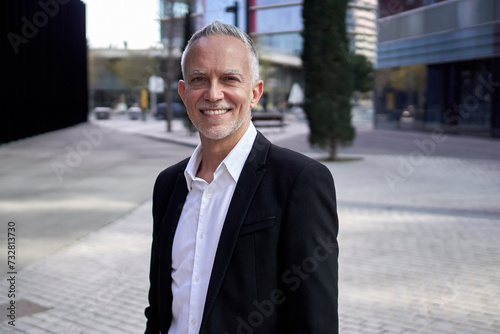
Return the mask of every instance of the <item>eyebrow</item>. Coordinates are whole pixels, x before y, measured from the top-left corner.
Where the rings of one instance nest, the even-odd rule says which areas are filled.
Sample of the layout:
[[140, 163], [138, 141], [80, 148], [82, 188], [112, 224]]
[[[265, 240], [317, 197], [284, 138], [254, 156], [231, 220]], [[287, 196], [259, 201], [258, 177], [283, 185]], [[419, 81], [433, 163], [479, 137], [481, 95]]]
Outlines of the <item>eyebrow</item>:
[[229, 74], [242, 76], [242, 75], [241, 71], [237, 70], [230, 69], [223, 72], [224, 76], [225, 75]]
[[190, 76], [200, 74], [205, 74], [205, 71], [199, 70], [193, 70], [189, 72], [188, 75]]

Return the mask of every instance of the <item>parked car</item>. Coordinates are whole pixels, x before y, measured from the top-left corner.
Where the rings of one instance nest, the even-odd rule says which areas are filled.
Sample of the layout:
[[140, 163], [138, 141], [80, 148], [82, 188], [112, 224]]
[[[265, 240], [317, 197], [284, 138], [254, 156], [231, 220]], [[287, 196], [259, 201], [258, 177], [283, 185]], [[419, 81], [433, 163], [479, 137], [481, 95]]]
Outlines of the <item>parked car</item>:
[[[173, 102], [172, 104], [173, 114], [173, 118], [180, 119], [182, 119], [186, 117], [187, 113], [185, 108], [183, 104], [181, 103]], [[166, 117], [166, 103], [159, 103], [157, 106], [156, 110], [153, 110], [153, 115], [154, 115], [156, 119], [165, 119]]]
[[110, 117], [111, 112], [111, 108], [107, 107], [97, 107], [93, 110], [96, 119], [109, 119]]
[[131, 120], [136, 120], [140, 118], [142, 110], [138, 107], [130, 107], [128, 110], [128, 115]]

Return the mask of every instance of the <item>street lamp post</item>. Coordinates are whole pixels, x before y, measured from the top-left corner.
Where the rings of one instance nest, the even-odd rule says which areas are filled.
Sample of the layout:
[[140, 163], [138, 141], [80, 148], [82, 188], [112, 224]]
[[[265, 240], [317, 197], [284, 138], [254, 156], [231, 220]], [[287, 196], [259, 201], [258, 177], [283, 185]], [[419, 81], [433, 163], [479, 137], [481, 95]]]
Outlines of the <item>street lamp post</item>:
[[234, 24], [237, 28], [238, 26], [238, 13], [239, 5], [237, 1], [235, 1], [233, 6], [229, 6], [225, 8], [226, 12], [229, 12], [234, 13], [235, 17], [234, 18]]

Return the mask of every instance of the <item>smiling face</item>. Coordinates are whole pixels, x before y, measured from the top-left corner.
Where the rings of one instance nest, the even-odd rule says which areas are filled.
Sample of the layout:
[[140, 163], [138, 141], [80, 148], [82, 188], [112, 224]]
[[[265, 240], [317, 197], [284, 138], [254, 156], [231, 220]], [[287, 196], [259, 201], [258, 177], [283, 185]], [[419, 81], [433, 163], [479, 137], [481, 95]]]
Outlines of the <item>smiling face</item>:
[[228, 36], [212, 36], [199, 39], [190, 48], [185, 58], [185, 78], [179, 82], [179, 93], [187, 109], [189, 117], [200, 133], [202, 140], [227, 140], [235, 144], [243, 135], [250, 123], [251, 115], [251, 110], [258, 102], [262, 93], [263, 86], [262, 81], [252, 82], [250, 70], [249, 52], [244, 43], [236, 38]]

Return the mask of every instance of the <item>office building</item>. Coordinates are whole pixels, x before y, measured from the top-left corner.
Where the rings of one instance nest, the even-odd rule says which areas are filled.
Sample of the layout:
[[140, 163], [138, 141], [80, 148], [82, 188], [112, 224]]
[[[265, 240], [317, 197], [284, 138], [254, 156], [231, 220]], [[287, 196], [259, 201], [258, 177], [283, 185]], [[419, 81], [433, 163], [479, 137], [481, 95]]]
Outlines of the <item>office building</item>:
[[348, 5], [346, 20], [347, 30], [350, 43], [349, 49], [354, 52], [366, 56], [375, 66], [377, 62], [377, 27], [376, 23], [377, 17], [377, 0], [351, 0]]
[[485, 136], [500, 137], [500, 2], [495, 0], [419, 0], [409, 1], [379, 0], [379, 18], [377, 22], [379, 34], [376, 79], [375, 104], [376, 108], [375, 123], [377, 128], [408, 129], [471, 134]]

